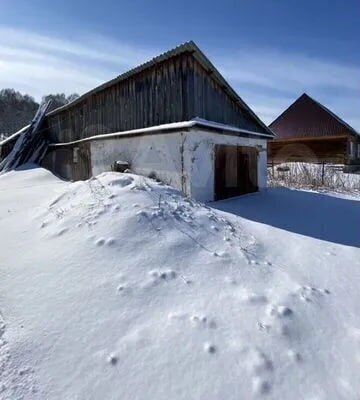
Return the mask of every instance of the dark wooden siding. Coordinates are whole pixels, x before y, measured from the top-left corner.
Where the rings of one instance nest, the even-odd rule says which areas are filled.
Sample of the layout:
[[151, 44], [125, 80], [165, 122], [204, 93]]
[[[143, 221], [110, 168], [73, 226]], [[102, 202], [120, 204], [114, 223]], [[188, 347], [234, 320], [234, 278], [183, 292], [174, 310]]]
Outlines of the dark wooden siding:
[[211, 77], [211, 72], [205, 70], [200, 63], [195, 62], [194, 67], [194, 97], [191, 106], [192, 112], [190, 117], [199, 117], [204, 119], [234, 126], [256, 132], [263, 132], [263, 128], [249, 115], [247, 111], [240, 107], [227, 92], [226, 88], [221, 86], [218, 82]]
[[175, 122], [185, 121], [197, 117], [246, 129], [259, 132], [264, 132], [264, 128], [235, 101], [217, 81], [211, 78], [211, 73], [205, 70], [199, 62], [189, 53], [182, 53], [157, 64], [96, 93], [91, 94], [72, 107], [56, 112], [48, 117], [47, 122], [51, 142], [69, 142], [95, 135], [124, 131]]
[[268, 143], [268, 162], [271, 163], [297, 162], [320, 163], [327, 163], [344, 164], [348, 162], [348, 135], [331, 137], [300, 138], [292, 139], [277, 139]]
[[[58, 147], [49, 148], [41, 163], [41, 166], [50, 170], [57, 175], [66, 179], [75, 180], [85, 180], [91, 177], [91, 164], [90, 143], [78, 143], [80, 144], [56, 148]], [[74, 154], [75, 149], [77, 152], [77, 160], [75, 159]]]

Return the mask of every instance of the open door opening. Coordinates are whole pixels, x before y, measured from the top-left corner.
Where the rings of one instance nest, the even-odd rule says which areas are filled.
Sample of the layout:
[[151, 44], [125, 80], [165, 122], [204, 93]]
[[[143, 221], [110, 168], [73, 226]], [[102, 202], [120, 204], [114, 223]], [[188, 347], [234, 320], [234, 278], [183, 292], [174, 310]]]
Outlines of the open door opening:
[[244, 194], [254, 192], [258, 190], [258, 183], [257, 179], [258, 175], [258, 156], [257, 149], [253, 147], [224, 145], [215, 145], [215, 200], [219, 200]]

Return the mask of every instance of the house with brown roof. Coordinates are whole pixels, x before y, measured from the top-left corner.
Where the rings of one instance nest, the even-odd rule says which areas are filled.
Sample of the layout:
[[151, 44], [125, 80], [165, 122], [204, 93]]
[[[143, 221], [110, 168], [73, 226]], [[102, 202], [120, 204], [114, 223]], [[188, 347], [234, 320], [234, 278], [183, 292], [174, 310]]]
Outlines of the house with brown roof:
[[287, 162], [297, 162], [343, 164], [346, 170], [350, 171], [360, 169], [360, 134], [353, 128], [325, 106], [304, 93], [268, 126], [275, 133], [276, 137], [268, 146], [268, 161], [275, 164]]

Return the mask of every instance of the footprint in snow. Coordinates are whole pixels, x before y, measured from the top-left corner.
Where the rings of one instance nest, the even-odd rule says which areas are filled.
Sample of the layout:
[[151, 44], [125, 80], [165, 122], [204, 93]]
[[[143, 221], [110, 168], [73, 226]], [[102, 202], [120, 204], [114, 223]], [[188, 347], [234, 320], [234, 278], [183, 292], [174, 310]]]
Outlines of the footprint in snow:
[[253, 389], [253, 393], [256, 394], [263, 395], [269, 393], [271, 390], [271, 378], [274, 368], [273, 362], [271, 360], [265, 353], [257, 349], [253, 349], [248, 351], [247, 360], [247, 367], [249, 371], [253, 374], [252, 383]]
[[109, 183], [110, 186], [117, 186], [121, 188], [128, 186], [132, 184], [134, 180], [132, 177], [123, 177], [114, 180]]
[[173, 270], [168, 269], [170, 270], [152, 270], [148, 273], [151, 279], [151, 280], [143, 285], [144, 288], [148, 288], [151, 287], [156, 286], [164, 282], [168, 282], [173, 280], [177, 278], [178, 276], [177, 272]]
[[189, 313], [183, 312], [171, 312], [168, 316], [169, 320], [182, 321], [190, 321], [193, 325], [194, 327], [210, 329], [216, 329], [217, 327], [215, 320], [208, 317], [204, 315], [194, 314], [189, 315]]
[[230, 276], [226, 276], [224, 279], [224, 282], [231, 285], [235, 285], [234, 286], [238, 284], [237, 280], [236, 279], [236, 278]]
[[253, 293], [247, 293], [243, 295], [243, 300], [248, 303], [253, 305], [266, 304], [268, 301], [267, 297], [265, 295]]
[[149, 275], [156, 279], [167, 280], [172, 280], [176, 278], [177, 276], [176, 272], [173, 270], [151, 270], [149, 273]]
[[225, 258], [229, 259], [230, 258], [230, 254], [228, 252], [224, 251], [216, 251], [212, 254], [216, 257]]
[[260, 374], [268, 373], [273, 371], [274, 367], [272, 362], [266, 354], [261, 351], [257, 350], [256, 350], [252, 352], [251, 353], [249, 359], [249, 366], [253, 373]]
[[117, 293], [121, 294], [122, 295], [127, 295], [131, 293], [132, 292], [132, 288], [126, 283], [121, 283], [117, 288]]
[[98, 239], [97, 239], [95, 243], [97, 245], [95, 246], [101, 247], [105, 244], [105, 240], [104, 238], [100, 238]]
[[276, 306], [272, 305], [267, 310], [268, 315], [275, 317], [281, 318], [285, 318], [290, 317], [293, 315], [293, 311], [288, 307], [281, 305]]
[[292, 296], [296, 296], [299, 297], [302, 301], [309, 302], [314, 302], [318, 300], [324, 295], [329, 295], [330, 293], [329, 289], [324, 289], [307, 286], [302, 286], [295, 290], [295, 291]]
[[108, 238], [105, 243], [106, 245], [111, 247], [115, 245], [116, 244], [116, 240], [113, 238]]
[[109, 354], [108, 361], [109, 363], [114, 366], [118, 363], [118, 358], [115, 354], [111, 354], [110, 356]]
[[290, 360], [295, 363], [298, 363], [302, 361], [302, 357], [300, 353], [299, 353], [294, 350], [290, 349], [291, 350], [288, 350], [287, 354]]
[[253, 392], [255, 394], [261, 395], [265, 395], [269, 393], [271, 390], [271, 386], [270, 382], [261, 378], [257, 376], [255, 377], [254, 377], [252, 382]]
[[215, 354], [217, 351], [217, 349], [215, 345], [207, 342], [204, 345], [204, 351], [210, 354]]
[[66, 233], [68, 232], [68, 228], [65, 228], [61, 229], [61, 230], [57, 232], [57, 236], [62, 236]]
[[212, 319], [210, 319], [206, 316], [200, 316], [195, 314], [191, 316], [190, 319], [195, 325], [199, 327], [203, 327], [209, 329], [216, 329], [217, 327], [217, 326], [216, 322]]

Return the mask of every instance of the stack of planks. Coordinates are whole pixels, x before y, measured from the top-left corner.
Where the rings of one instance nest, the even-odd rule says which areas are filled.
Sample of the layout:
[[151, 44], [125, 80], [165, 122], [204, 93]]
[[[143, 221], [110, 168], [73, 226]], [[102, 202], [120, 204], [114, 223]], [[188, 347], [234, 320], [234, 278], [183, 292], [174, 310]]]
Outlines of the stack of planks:
[[8, 155], [3, 160], [0, 164], [0, 172], [6, 172], [14, 169], [26, 163], [37, 163], [41, 161], [47, 149], [48, 144], [41, 130], [45, 117], [51, 103], [51, 101], [41, 104], [32, 122], [27, 129], [22, 132], [18, 138], [14, 146]]

